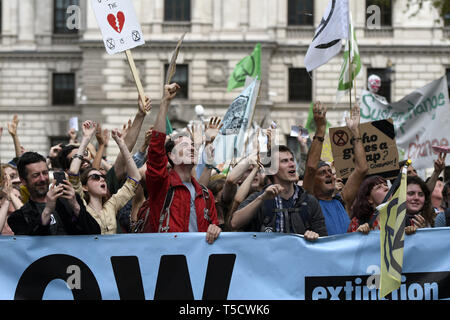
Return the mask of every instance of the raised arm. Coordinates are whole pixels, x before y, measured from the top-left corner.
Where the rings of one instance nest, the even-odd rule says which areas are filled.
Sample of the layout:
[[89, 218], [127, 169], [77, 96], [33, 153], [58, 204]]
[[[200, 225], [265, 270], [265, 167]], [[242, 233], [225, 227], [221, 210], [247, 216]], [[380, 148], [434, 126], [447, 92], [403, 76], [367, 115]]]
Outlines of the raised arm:
[[139, 183], [141, 176], [139, 170], [136, 165], [128, 148], [121, 133], [118, 129], [114, 129], [111, 133], [112, 138], [114, 139], [118, 146], [122, 155], [125, 160], [126, 164], [126, 171], [129, 177], [129, 178], [133, 179], [136, 183]]
[[177, 91], [181, 88], [180, 87], [177, 83], [171, 83], [173, 84], [165, 85], [164, 88], [164, 93], [163, 97], [161, 101], [160, 107], [154, 126], [154, 130], [156, 131], [165, 133], [166, 131], [166, 118], [171, 101], [176, 95]]
[[16, 157], [20, 157], [22, 154], [21, 147], [17, 131], [19, 122], [18, 116], [16, 113], [13, 117], [13, 118], [12, 122], [7, 124], [9, 134], [10, 134], [13, 140], [16, 156]]
[[326, 133], [326, 123], [327, 125], [326, 114], [327, 110], [325, 106], [319, 101], [314, 104], [313, 111], [314, 119], [316, 126], [316, 131], [308, 153], [305, 169], [304, 177], [303, 182], [303, 188], [311, 194], [313, 194], [314, 188], [314, 182], [318, 164], [319, 163], [323, 145], [324, 137]]
[[[136, 143], [137, 139], [142, 127], [145, 117], [151, 109], [151, 101], [146, 95], [145, 100], [145, 104], [142, 103], [142, 99], [138, 99], [138, 110], [132, 123], [125, 136], [124, 137], [124, 141], [127, 147], [130, 152], [132, 151]], [[124, 169], [126, 160], [123, 157], [121, 152], [117, 157], [114, 166], [116, 176], [119, 181], [123, 179], [126, 173]]]
[[434, 170], [428, 182], [427, 181], [427, 186], [431, 193], [432, 193], [435, 187], [437, 181], [441, 173], [445, 168], [445, 163], [446, 153], [439, 153], [438, 158], [438, 159], [434, 161]]
[[351, 214], [349, 209], [353, 203], [359, 188], [366, 175], [368, 170], [368, 166], [359, 127], [360, 123], [360, 110], [359, 106], [355, 104], [351, 111], [351, 116], [346, 118], [346, 123], [353, 136], [354, 146], [355, 165], [355, 169], [350, 175], [347, 181], [342, 190], [341, 194], [346, 206], [346, 209], [351, 219]]
[[92, 168], [100, 169], [102, 164], [103, 156], [107, 147], [108, 142], [109, 138], [109, 130], [107, 129], [102, 130], [101, 126], [98, 122], [97, 126], [96, 131], [95, 133], [98, 144], [98, 148], [92, 164]]
[[75, 176], [79, 174], [79, 173], [83, 158], [83, 155], [91, 139], [95, 133], [96, 129], [96, 123], [90, 120], [88, 120], [83, 123], [82, 128], [82, 132], [83, 134], [81, 142], [77, 152], [73, 157], [73, 159], [71, 162], [69, 170], [69, 174]]

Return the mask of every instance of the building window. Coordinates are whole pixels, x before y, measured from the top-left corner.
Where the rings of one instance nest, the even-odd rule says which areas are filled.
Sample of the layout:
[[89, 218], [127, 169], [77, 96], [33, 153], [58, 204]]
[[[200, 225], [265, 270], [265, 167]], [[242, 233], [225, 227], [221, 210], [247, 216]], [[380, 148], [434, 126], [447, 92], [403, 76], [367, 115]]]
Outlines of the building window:
[[313, 20], [314, 14], [314, 7], [313, 0], [288, 0], [288, 25], [312, 26], [314, 22]]
[[191, 5], [190, 0], [165, 0], [164, 5], [164, 21], [191, 21]]
[[312, 82], [310, 77], [308, 73], [305, 68], [289, 68], [289, 102], [297, 102], [301, 101], [310, 102], [312, 99]]
[[76, 28], [69, 29], [67, 26], [67, 21], [72, 13], [67, 13], [67, 9], [72, 5], [79, 6], [79, 0], [54, 0], [54, 34], [71, 34], [79, 32]]
[[[188, 78], [189, 80], [188, 73], [188, 65], [186, 64], [177, 64], [176, 67], [176, 71], [174, 76], [173, 77], [170, 82], [172, 83], [176, 83], [180, 85], [180, 89], [177, 93], [176, 98], [187, 99], [188, 99]], [[165, 64], [165, 75], [164, 79], [166, 79], [167, 71], [169, 64]]]
[[[392, 27], [392, 0], [366, 0], [366, 9], [371, 6], [374, 5], [379, 7], [380, 9], [380, 26], [383, 27]], [[374, 14], [373, 12], [367, 13], [367, 9], [366, 12], [366, 21], [368, 21], [369, 17], [373, 15]]]
[[391, 100], [391, 74], [388, 69], [389, 68], [368, 68], [367, 71], [367, 75], [368, 77], [373, 74], [377, 75], [380, 77], [381, 81], [381, 87], [377, 94], [386, 98], [386, 99], [389, 103]]
[[52, 81], [52, 105], [75, 105], [75, 73], [54, 73]]

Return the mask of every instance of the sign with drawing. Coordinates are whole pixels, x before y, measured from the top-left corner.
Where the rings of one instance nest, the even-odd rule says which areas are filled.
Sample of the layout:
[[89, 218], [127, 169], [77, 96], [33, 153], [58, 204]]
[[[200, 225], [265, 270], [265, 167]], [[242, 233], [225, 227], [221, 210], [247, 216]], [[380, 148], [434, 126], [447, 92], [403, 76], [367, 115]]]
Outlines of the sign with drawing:
[[[378, 174], [386, 178], [392, 178], [396, 177], [399, 169], [398, 162], [398, 152], [395, 139], [395, 133], [392, 119], [387, 119], [378, 121], [364, 123], [360, 125], [360, 131], [367, 162], [369, 167], [368, 175]], [[353, 150], [354, 138], [347, 127], [336, 127], [329, 129], [329, 133], [333, 157], [337, 176], [344, 179], [348, 178], [354, 169], [354, 148]]]
[[135, 11], [131, 0], [91, 0], [91, 4], [93, 9], [102, 34], [105, 47], [108, 54], [113, 54], [134, 48], [144, 44], [143, 34]]

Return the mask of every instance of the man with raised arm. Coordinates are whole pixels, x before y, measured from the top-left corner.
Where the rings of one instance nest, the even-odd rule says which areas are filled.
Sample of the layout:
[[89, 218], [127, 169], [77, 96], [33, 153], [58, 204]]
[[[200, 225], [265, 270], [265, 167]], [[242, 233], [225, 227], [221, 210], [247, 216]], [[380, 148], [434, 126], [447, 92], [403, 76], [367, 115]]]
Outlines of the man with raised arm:
[[[208, 189], [200, 185], [191, 173], [195, 165], [194, 146], [189, 134], [171, 138], [166, 144], [166, 117], [171, 101], [181, 87], [177, 84], [164, 85], [164, 94], [153, 130], [148, 150], [146, 180], [148, 199], [144, 205], [149, 212], [148, 220], [143, 232], [206, 232], [206, 241], [211, 244], [216, 240], [222, 230], [218, 226], [217, 214], [213, 195]], [[169, 161], [171, 168], [167, 168]]]
[[331, 168], [329, 164], [320, 160], [324, 138], [326, 131], [326, 108], [320, 102], [316, 102], [313, 109], [316, 131], [308, 155], [303, 183], [304, 188], [318, 199], [325, 219], [328, 235], [342, 234], [347, 232], [350, 222], [349, 210], [356, 196], [358, 189], [365, 177], [368, 170], [368, 166], [363, 146], [359, 128], [360, 120], [360, 111], [359, 106], [355, 105], [351, 112], [350, 118], [346, 118], [346, 123], [352, 135], [355, 163], [355, 168], [349, 177], [340, 194], [336, 194], [335, 179]]

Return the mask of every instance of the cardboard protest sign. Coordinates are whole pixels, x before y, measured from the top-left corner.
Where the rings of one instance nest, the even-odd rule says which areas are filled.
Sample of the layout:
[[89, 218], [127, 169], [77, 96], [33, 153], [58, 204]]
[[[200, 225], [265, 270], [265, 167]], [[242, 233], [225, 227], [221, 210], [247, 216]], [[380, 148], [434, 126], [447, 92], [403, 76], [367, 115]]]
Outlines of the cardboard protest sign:
[[91, 0], [92, 7], [102, 34], [105, 47], [108, 54], [113, 54], [125, 51], [144, 44], [145, 43], [140, 25], [131, 0]]
[[[397, 176], [399, 168], [398, 163], [398, 152], [396, 144], [394, 128], [392, 119], [376, 121], [361, 124], [360, 129], [362, 141], [366, 155], [366, 159], [369, 167], [368, 175], [378, 174], [386, 178], [393, 178]], [[353, 147], [354, 139], [350, 131], [347, 127], [335, 127], [329, 129], [329, 133], [333, 157], [337, 176], [344, 179], [348, 178], [354, 169], [354, 152]]]
[[131, 0], [91, 0], [91, 4], [93, 8], [96, 18], [102, 34], [105, 47], [108, 54], [112, 55], [120, 52], [125, 51], [132, 75], [136, 85], [142, 104], [145, 105], [145, 93], [136, 68], [135, 63], [130, 50], [145, 43], [140, 25]]
[[438, 146], [445, 147], [450, 146], [449, 129], [450, 131], [450, 106], [448, 92], [448, 87], [446, 75], [416, 90], [406, 96], [399, 101], [388, 104], [384, 103], [368, 91], [363, 91], [360, 105], [361, 123], [378, 120], [392, 118], [394, 123], [397, 144], [402, 153], [404, 153], [407, 158], [412, 160], [412, 165], [417, 169], [423, 169], [433, 167], [433, 163], [436, 158], [431, 146]]

